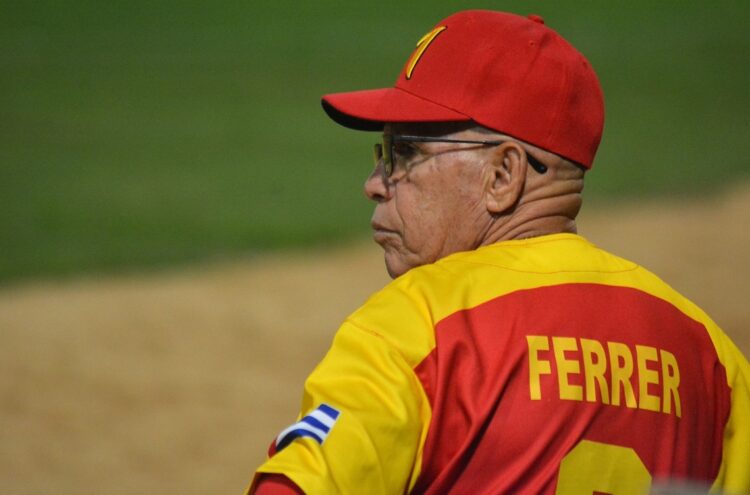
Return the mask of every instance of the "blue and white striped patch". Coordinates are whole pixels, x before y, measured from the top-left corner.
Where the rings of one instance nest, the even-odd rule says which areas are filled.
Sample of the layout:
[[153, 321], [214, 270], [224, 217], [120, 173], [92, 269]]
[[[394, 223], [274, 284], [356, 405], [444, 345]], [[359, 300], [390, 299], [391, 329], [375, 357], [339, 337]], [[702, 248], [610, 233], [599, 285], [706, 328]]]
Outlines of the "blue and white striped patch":
[[276, 451], [280, 451], [284, 448], [296, 438], [301, 437], [309, 437], [315, 439], [321, 446], [325, 440], [338, 419], [340, 415], [340, 411], [326, 404], [322, 404], [302, 418], [296, 423], [283, 430], [276, 438]]

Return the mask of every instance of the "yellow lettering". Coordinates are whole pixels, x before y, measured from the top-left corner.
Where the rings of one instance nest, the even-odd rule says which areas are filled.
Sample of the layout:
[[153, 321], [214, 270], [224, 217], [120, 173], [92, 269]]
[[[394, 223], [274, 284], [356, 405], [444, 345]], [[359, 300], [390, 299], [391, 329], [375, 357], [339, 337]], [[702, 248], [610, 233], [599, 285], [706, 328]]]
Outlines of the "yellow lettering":
[[[556, 336], [527, 336], [529, 367], [529, 393], [531, 400], [542, 400], [541, 381], [543, 375], [552, 375], [551, 363], [554, 356], [560, 400], [581, 401], [585, 400], [616, 406], [623, 406], [670, 414], [674, 411], [676, 417], [681, 417], [681, 401], [679, 392], [680, 372], [676, 357], [670, 352], [650, 346], [634, 345], [636, 356], [627, 344], [618, 342], [603, 342], [593, 339]], [[583, 385], [575, 383], [576, 379], [571, 376], [583, 374]], [[638, 394], [635, 393], [634, 374], [637, 370]], [[606, 379], [609, 370], [610, 380]], [[546, 351], [545, 357], [540, 356]]]
[[630, 408], [636, 408], [636, 402], [630, 378], [633, 371], [633, 360], [632, 355], [626, 344], [614, 342], [608, 342], [608, 348], [611, 371], [611, 404], [618, 407], [621, 403], [620, 399], [622, 390], [625, 400], [625, 405]]
[[579, 385], [573, 385], [568, 382], [568, 375], [580, 373], [580, 361], [573, 359], [567, 359], [564, 352], [575, 351], [579, 349], [575, 338], [569, 337], [552, 337], [555, 358], [557, 367], [560, 398], [566, 400], [576, 400], [581, 401], [583, 397], [582, 392], [582, 387]]
[[551, 369], [549, 361], [541, 360], [538, 355], [539, 351], [549, 351], [549, 338], [545, 336], [527, 336], [527, 341], [529, 352], [529, 374], [530, 396], [531, 400], [541, 400], [541, 391], [540, 378], [542, 374], [551, 374]]
[[609, 391], [605, 376], [607, 365], [606, 359], [603, 347], [599, 341], [581, 338], [580, 341], [584, 367], [585, 380], [586, 400], [592, 403], [596, 401], [596, 396], [595, 381], [598, 385], [602, 404], [609, 404]]
[[681, 417], [681, 403], [678, 388], [680, 381], [680, 374], [678, 365], [675, 356], [671, 353], [664, 350], [660, 350], [660, 354], [662, 365], [662, 378], [663, 390], [662, 394], [663, 406], [662, 412], [669, 414], [671, 411], [672, 400], [674, 400], [675, 406], [675, 413], [677, 417]]
[[650, 394], [647, 387], [651, 384], [658, 384], [659, 381], [658, 372], [647, 367], [648, 362], [658, 362], [656, 348], [647, 346], [636, 345], [636, 350], [639, 381], [639, 408], [652, 411], [660, 411], [660, 397]]

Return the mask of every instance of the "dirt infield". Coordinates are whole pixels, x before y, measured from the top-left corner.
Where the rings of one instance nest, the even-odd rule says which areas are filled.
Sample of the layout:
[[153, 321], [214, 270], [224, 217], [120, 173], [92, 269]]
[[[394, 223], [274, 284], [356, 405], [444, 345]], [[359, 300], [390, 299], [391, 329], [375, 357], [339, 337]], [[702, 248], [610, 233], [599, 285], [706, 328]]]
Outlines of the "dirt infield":
[[[8, 493], [241, 493], [274, 434], [294, 419], [304, 378], [324, 352], [340, 320], [387, 281], [378, 248], [362, 243], [350, 247], [271, 256], [240, 263], [204, 267], [170, 274], [28, 284], [0, 289], [0, 486]], [[597, 244], [651, 268], [700, 305], [750, 354], [750, 306], [745, 302], [750, 278], [750, 231], [745, 228], [750, 207], [750, 187], [744, 185], [720, 198], [689, 203], [625, 205], [600, 211], [590, 206], [579, 222], [580, 232]]]

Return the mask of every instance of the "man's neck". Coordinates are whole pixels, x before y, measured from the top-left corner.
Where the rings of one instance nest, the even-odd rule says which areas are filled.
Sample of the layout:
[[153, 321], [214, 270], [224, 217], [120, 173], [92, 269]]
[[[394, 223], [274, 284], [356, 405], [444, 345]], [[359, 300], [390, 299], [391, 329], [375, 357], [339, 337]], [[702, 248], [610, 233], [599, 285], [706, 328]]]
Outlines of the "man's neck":
[[499, 229], [484, 238], [480, 245], [488, 245], [507, 240], [518, 240], [523, 239], [561, 233], [577, 233], [577, 228], [575, 220], [565, 217], [550, 217], [542, 218], [518, 224], [509, 223], [504, 225]]
[[532, 202], [519, 204], [511, 213], [491, 219], [487, 229], [478, 245], [487, 245], [506, 240], [514, 240], [559, 233], [577, 233], [577, 227], [575, 219], [581, 206], [581, 197], [579, 193], [543, 198]]

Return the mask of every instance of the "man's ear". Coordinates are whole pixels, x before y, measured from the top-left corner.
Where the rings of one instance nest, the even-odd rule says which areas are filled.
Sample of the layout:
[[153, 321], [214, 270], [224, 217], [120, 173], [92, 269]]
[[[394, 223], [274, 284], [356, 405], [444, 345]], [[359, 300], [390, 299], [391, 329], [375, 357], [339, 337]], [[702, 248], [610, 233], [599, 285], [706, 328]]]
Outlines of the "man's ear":
[[509, 141], [492, 149], [492, 155], [485, 167], [485, 202], [487, 210], [492, 214], [499, 214], [512, 209], [521, 198], [526, 180], [527, 162], [525, 150], [517, 143]]

